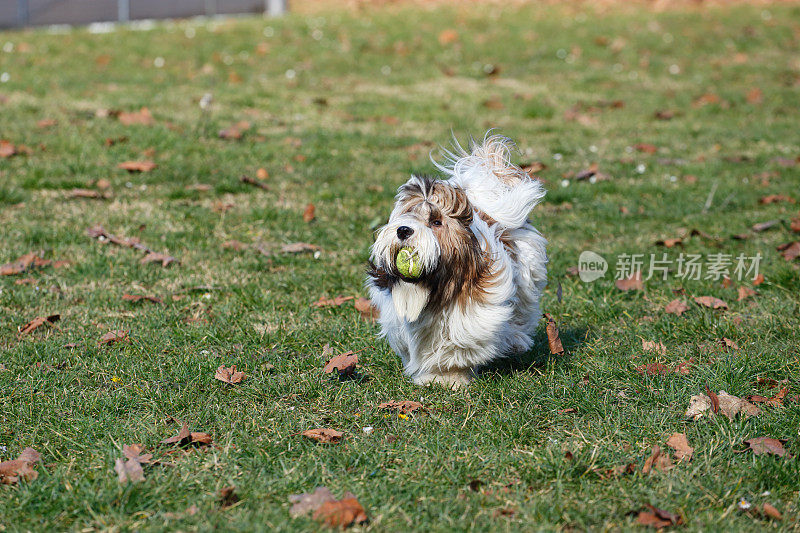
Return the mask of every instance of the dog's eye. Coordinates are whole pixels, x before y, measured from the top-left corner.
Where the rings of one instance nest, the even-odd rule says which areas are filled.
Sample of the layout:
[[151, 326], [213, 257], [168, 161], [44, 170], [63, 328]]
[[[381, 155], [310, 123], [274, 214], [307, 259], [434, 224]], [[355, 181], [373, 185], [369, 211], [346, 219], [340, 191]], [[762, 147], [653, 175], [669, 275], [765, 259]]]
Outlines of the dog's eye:
[[442, 221], [438, 219], [436, 220], [431, 221], [431, 226], [442, 226]]

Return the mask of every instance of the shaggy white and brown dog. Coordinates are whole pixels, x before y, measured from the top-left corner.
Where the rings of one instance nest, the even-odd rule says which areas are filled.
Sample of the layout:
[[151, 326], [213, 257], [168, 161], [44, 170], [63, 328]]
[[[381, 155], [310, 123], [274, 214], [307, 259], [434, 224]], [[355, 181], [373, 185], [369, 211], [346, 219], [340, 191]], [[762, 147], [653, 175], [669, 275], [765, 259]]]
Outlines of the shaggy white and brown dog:
[[[546, 239], [528, 222], [528, 215], [545, 193], [539, 182], [509, 161], [511, 141], [501, 136], [487, 136], [482, 143], [471, 142], [469, 154], [456, 143], [454, 152], [446, 151], [447, 161], [436, 166], [448, 176], [444, 180], [415, 175], [399, 188], [394, 208], [387, 224], [379, 230], [372, 249], [367, 284], [373, 304], [380, 310], [381, 333], [402, 359], [406, 373], [418, 384], [439, 383], [453, 388], [466, 383], [472, 378], [474, 368], [497, 358], [526, 352], [533, 344], [532, 336], [541, 317], [539, 301], [546, 282]], [[411, 246], [422, 264], [421, 277], [412, 279], [402, 276], [395, 264], [398, 250]]]

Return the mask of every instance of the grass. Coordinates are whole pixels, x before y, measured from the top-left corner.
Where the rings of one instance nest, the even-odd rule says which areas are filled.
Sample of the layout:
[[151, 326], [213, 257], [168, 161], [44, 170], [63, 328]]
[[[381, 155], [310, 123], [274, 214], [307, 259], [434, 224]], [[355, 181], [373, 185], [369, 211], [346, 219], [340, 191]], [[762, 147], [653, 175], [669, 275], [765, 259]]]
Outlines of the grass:
[[[1, 264], [33, 250], [70, 265], [0, 279], [0, 460], [12, 458], [28, 445], [44, 454], [38, 480], [0, 488], [1, 530], [294, 530], [315, 528], [312, 518], [290, 518], [288, 496], [321, 486], [354, 493], [372, 518], [366, 530], [395, 531], [632, 529], [645, 503], [683, 514], [688, 531], [798, 529], [800, 470], [797, 459], [741, 453], [744, 439], [760, 436], [788, 439], [786, 450], [799, 456], [800, 406], [796, 403], [749, 418], [684, 420], [689, 398], [707, 387], [740, 396], [775, 393], [753, 383], [760, 377], [789, 380], [790, 396], [800, 393], [798, 269], [774, 249], [794, 239], [788, 227], [797, 205], [758, 203], [768, 193], [798, 197], [798, 166], [782, 166], [798, 154], [800, 8], [794, 5], [653, 11], [630, 7], [607, 12], [549, 7], [400, 8], [256, 19], [160, 23], [148, 31], [48, 33], [44, 30], [3, 33], [0, 69], [9, 79], [0, 86], [0, 136], [33, 152], [0, 160]], [[389, 214], [394, 190], [413, 172], [431, 172], [430, 144], [482, 133], [491, 126], [519, 141], [521, 163], [543, 160], [548, 196], [531, 218], [549, 239], [550, 283], [542, 306], [558, 320], [567, 355], [549, 358], [543, 328], [537, 333], [538, 347], [521, 362], [493, 367], [463, 391], [415, 387], [402, 376], [399, 360], [353, 308], [315, 309], [309, 305], [321, 296], [362, 295], [363, 272], [374, 227]], [[650, 279], [642, 292], [620, 292], [610, 277], [588, 284], [566, 274], [587, 248], [612, 259], [622, 253], [762, 253], [764, 281], [754, 298], [736, 301], [737, 280], [728, 288], [713, 280]], [[145, 482], [121, 487], [112, 468], [123, 444], [140, 442], [150, 449], [178, 431], [169, 416], [212, 434], [217, 447], [145, 469]], [[685, 432], [696, 455], [668, 473], [640, 474], [645, 458], [674, 432]], [[85, 229], [97, 224], [179, 258], [181, 265], [140, 264], [138, 251], [92, 241]], [[334, 381], [321, 373], [325, 343], [338, 352], [358, 349], [364, 381]], [[713, 295], [730, 304], [725, 312], [692, 306], [681, 318], [662, 311], [681, 286], [690, 296]], [[133, 111], [148, 106], [156, 124], [128, 126], [95, 114], [98, 109]], [[404, 419], [377, 409], [379, 403], [393, 399], [422, 401], [430, 414]], [[693, 358], [690, 374], [645, 375], [635, 368], [652, 361], [672, 365]], [[316, 426], [344, 431], [343, 443], [325, 447], [297, 435]], [[69, 190], [109, 180], [111, 200], [68, 199]], [[739, 499], [775, 505], [785, 517], [779, 522], [736, 509]], [[35, 317], [61, 313], [61, 322], [19, 339], [16, 328]], [[220, 364], [236, 364], [249, 378], [234, 388], [213, 380]], [[653, 243], [693, 229], [719, 237], [718, 241], [696, 236], [668, 251]], [[597, 182], [561, 180], [593, 163], [611, 179]], [[253, 124], [240, 141], [219, 139], [217, 131], [243, 119]], [[115, 167], [122, 161], [144, 159], [158, 163], [152, 172], [131, 175]], [[300, 241], [319, 245], [320, 255], [279, 253], [280, 245]], [[118, 328], [129, 330], [131, 342], [100, 348], [99, 336]], [[785, 222], [741, 241], [728, 238], [771, 218]], [[242, 501], [222, 511], [216, 491], [233, 485]], [[238, 181], [260, 168], [270, 172], [265, 191]], [[123, 302], [124, 292], [163, 297], [164, 305]], [[635, 462], [637, 474], [606, 478], [596, 472]], [[261, 245], [268, 254], [222, 248], [228, 239]], [[732, 352], [707, 348], [723, 336], [739, 344]], [[641, 339], [663, 342], [667, 353], [644, 352]], [[445, 28], [457, 31], [455, 42], [441, 44], [438, 38]], [[316, 204], [316, 221], [302, 221], [308, 202]], [[657, 146], [654, 155], [631, 148], [640, 142]], [[654, 118], [662, 109], [676, 112], [672, 121]], [[209, 109], [198, 106], [206, 92], [214, 96]]]

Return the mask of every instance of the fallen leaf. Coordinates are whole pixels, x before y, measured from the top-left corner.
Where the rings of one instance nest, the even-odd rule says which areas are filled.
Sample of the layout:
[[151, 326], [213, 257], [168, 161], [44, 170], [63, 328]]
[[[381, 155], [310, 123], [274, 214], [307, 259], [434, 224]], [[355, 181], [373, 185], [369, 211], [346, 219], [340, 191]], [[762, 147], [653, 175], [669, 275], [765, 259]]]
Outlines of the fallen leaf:
[[418, 402], [408, 400], [398, 401], [393, 400], [391, 401], [379, 404], [379, 409], [394, 410], [404, 414], [410, 414], [420, 409], [424, 410], [424, 405]]
[[227, 128], [220, 130], [218, 134], [220, 138], [225, 139], [231, 139], [236, 140], [241, 139], [244, 132], [250, 129], [251, 125], [248, 121], [240, 121], [232, 125]]
[[150, 463], [152, 459], [153, 455], [149, 453], [141, 453], [145, 451], [144, 447], [140, 444], [133, 444], [129, 445], [123, 445], [122, 451], [125, 458], [135, 460], [143, 464]]
[[156, 168], [157, 166], [153, 161], [149, 160], [144, 160], [140, 161], [128, 161], [117, 164], [118, 168], [125, 170], [132, 173], [137, 172], [148, 172]]
[[240, 182], [247, 184], [257, 187], [264, 190], [268, 190], [268, 186], [264, 183], [257, 179], [244, 175], [240, 176]]
[[738, 296], [737, 301], [741, 301], [748, 298], [757, 295], [756, 291], [750, 288], [741, 285], [738, 289]]
[[783, 445], [787, 441], [766, 437], [756, 437], [758, 438], [748, 439], [743, 442], [748, 445], [749, 449], [753, 451], [754, 455], [776, 455], [782, 457], [788, 455]]
[[[701, 418], [710, 408], [713, 412], [720, 412], [732, 420], [741, 412], [746, 416], [754, 416], [759, 414], [759, 408], [744, 399], [730, 395], [726, 392], [722, 390], [713, 396], [717, 399], [718, 407], [717, 411], [714, 411], [712, 399], [710, 395], [702, 394], [691, 396], [689, 407], [684, 415], [695, 420]], [[714, 393], [708, 390], [706, 391], [712, 394]]]
[[313, 252], [321, 249], [319, 246], [307, 243], [301, 242], [297, 242], [295, 243], [285, 244], [281, 246], [281, 252], [286, 253], [294, 253]]
[[38, 128], [44, 129], [52, 127], [57, 125], [57, 121], [54, 119], [49, 118], [45, 118], [45, 119], [38, 120], [36, 124]]
[[269, 174], [267, 170], [263, 168], [258, 168], [256, 172], [256, 178], [263, 181], [269, 178]]
[[303, 215], [303, 220], [307, 223], [312, 222], [315, 218], [315, 207], [313, 203], [309, 203], [305, 208]]
[[445, 29], [439, 33], [438, 38], [439, 43], [443, 46], [454, 43], [458, 40], [459, 36], [458, 32], [452, 29]]
[[794, 232], [796, 232], [800, 233], [800, 217], [796, 217], [798, 218], [793, 218], [790, 223], [790, 229]]
[[658, 149], [655, 145], [646, 143], [639, 143], [633, 146], [638, 151], [650, 154], [656, 153]]
[[167, 267], [173, 263], [180, 263], [180, 261], [174, 257], [166, 254], [155, 252], [148, 252], [140, 261], [141, 264], [156, 263], [160, 263], [162, 267]]
[[74, 188], [67, 192], [67, 197], [72, 199], [76, 198], [95, 199], [108, 199], [111, 197], [110, 194], [101, 192], [96, 190], [78, 188]]
[[667, 350], [665, 345], [663, 343], [654, 341], [649, 341], [642, 339], [642, 347], [644, 351], [656, 351], [662, 355], [666, 355]]
[[782, 222], [779, 220], [772, 220], [768, 221], [757, 223], [752, 226], [751, 229], [756, 232], [762, 232], [772, 228], [780, 224]]
[[120, 112], [117, 116], [119, 122], [126, 126], [133, 125], [153, 125], [155, 122], [148, 108], [142, 107], [139, 111], [129, 112]]
[[552, 355], [559, 355], [564, 353], [564, 349], [561, 341], [556, 323], [549, 313], [545, 313], [545, 317], [547, 321], [546, 330], [550, 352]]
[[763, 274], [758, 274], [755, 279], [754, 277], [753, 283], [752, 281], [753, 286], [757, 286], [763, 283], [765, 279]]
[[670, 436], [666, 443], [669, 446], [675, 450], [675, 456], [676, 460], [680, 461], [684, 459], [688, 462], [692, 459], [694, 448], [690, 446], [685, 434], [681, 433], [675, 433]]
[[322, 504], [313, 514], [314, 519], [323, 523], [331, 528], [346, 527], [352, 524], [361, 524], [367, 522], [368, 518], [364, 509], [355, 497], [351, 495], [345, 495], [341, 500], [327, 501]]
[[118, 475], [118, 481], [122, 484], [129, 482], [133, 483], [145, 480], [144, 479], [144, 473], [140, 462], [135, 459], [128, 459], [127, 461], [121, 458], [115, 459], [115, 470]]
[[800, 241], [789, 242], [778, 247], [777, 250], [781, 252], [785, 260], [791, 261], [800, 256]]
[[148, 295], [141, 295], [123, 294], [122, 299], [123, 301], [134, 302], [147, 301], [158, 304], [163, 304], [163, 300], [157, 297]]
[[241, 383], [246, 376], [244, 372], [238, 371], [235, 365], [227, 368], [222, 364], [216, 371], [215, 376], [216, 379], [228, 384], [236, 384]]
[[763, 93], [761, 89], [756, 86], [748, 91], [746, 95], [746, 99], [749, 104], [761, 104], [763, 101]]
[[761, 510], [764, 515], [774, 519], [778, 521], [781, 521], [783, 517], [781, 513], [775, 507], [765, 501], [761, 506]]
[[290, 515], [295, 518], [309, 513], [319, 508], [323, 503], [337, 500], [332, 493], [327, 487], [317, 487], [313, 493], [306, 493], [290, 495], [288, 498], [289, 502], [293, 504], [290, 510]]
[[247, 244], [237, 240], [231, 240], [223, 242], [222, 247], [226, 249], [232, 249], [236, 251], [242, 251], [250, 247]]
[[618, 289], [623, 291], [638, 290], [643, 290], [643, 284], [641, 274], [641, 272], [637, 271], [628, 278], [623, 279], [619, 279], [615, 281], [615, 285]]
[[321, 443], [339, 443], [344, 433], [332, 429], [324, 428], [318, 428], [309, 430], [303, 431], [301, 435]]
[[767, 397], [756, 395], [749, 397], [749, 401], [752, 403], [765, 403], [772, 406], [783, 406], [783, 401], [786, 397], [788, 393], [788, 387], [784, 387], [773, 397]]
[[208, 433], [202, 432], [189, 432], [188, 423], [184, 422], [181, 427], [178, 434], [161, 441], [162, 444], [175, 444], [181, 447], [187, 447], [192, 444], [204, 446], [209, 446], [212, 442], [212, 437]]
[[373, 323], [379, 318], [380, 314], [379, 310], [374, 306], [372, 305], [370, 300], [366, 298], [360, 297], [354, 301], [354, 305], [355, 309], [359, 312], [362, 318]]
[[669, 110], [660, 110], [655, 112], [654, 117], [659, 120], [671, 120], [676, 116], [676, 112]]
[[699, 305], [707, 307], [714, 309], [720, 309], [727, 310], [728, 306], [723, 300], [710, 296], [701, 296], [699, 297], [693, 297], [694, 301]]
[[40, 268], [51, 264], [52, 261], [43, 259], [35, 253], [31, 252], [20, 257], [14, 261], [1, 266], [0, 267], [0, 275], [13, 275], [20, 274], [35, 268]]
[[683, 243], [682, 238], [667, 238], [658, 241], [654, 244], [670, 248], [680, 245], [684, 244]]
[[100, 345], [111, 345], [120, 342], [129, 340], [128, 331], [120, 329], [121, 330], [114, 330], [107, 333], [102, 336], [98, 343]]
[[221, 509], [226, 509], [234, 505], [241, 500], [235, 492], [235, 487], [231, 486], [226, 487], [222, 488], [218, 491], [218, 502]]
[[521, 165], [521, 170], [522, 170], [532, 177], [537, 173], [543, 171], [548, 167], [542, 162], [538, 161], [534, 161], [525, 165]]
[[340, 376], [349, 376], [354, 373], [358, 362], [358, 355], [349, 350], [348, 352], [335, 356], [327, 362], [323, 370], [327, 375], [337, 370]]
[[17, 459], [0, 462], [0, 484], [4, 484], [9, 485], [18, 483], [20, 479], [26, 481], [34, 481], [38, 476], [38, 472], [32, 467], [41, 460], [41, 454], [32, 448], [28, 447], [21, 452]]
[[760, 204], [768, 205], [769, 204], [782, 202], [795, 203], [795, 200], [792, 198], [782, 194], [775, 194], [771, 195], [768, 195], [760, 198], [759, 201]]
[[18, 327], [19, 338], [32, 332], [41, 326], [46, 324], [50, 325], [60, 320], [60, 314], [56, 314], [45, 317], [36, 317], [31, 321], [23, 325]]
[[340, 296], [333, 297], [332, 299], [321, 297], [316, 301], [312, 303], [312, 307], [318, 308], [329, 307], [338, 307], [342, 305], [346, 302], [355, 298], [351, 296]]
[[680, 299], [675, 299], [668, 303], [665, 308], [665, 312], [669, 314], [675, 314], [676, 316], [680, 316], [689, 309], [684, 300]]
[[655, 507], [649, 504], [646, 504], [649, 510], [650, 511], [640, 511], [637, 517], [637, 521], [640, 525], [652, 527], [656, 529], [663, 529], [663, 528], [675, 525], [679, 525], [683, 523], [683, 519], [681, 515], [671, 513]]
[[654, 445], [651, 451], [651, 455], [646, 460], [642, 470], [642, 474], [649, 474], [654, 469], [662, 472], [666, 472], [675, 467], [668, 453], [663, 453], [661, 449], [658, 445]]

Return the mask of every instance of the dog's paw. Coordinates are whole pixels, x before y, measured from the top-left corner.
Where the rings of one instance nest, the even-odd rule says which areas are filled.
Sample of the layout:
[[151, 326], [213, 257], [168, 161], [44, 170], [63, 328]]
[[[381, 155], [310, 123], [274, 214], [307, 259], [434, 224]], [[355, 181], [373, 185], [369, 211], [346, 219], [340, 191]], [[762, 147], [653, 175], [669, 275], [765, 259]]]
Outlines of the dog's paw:
[[471, 381], [473, 374], [471, 369], [455, 369], [451, 370], [443, 371], [419, 375], [413, 378], [414, 383], [421, 386], [438, 385], [443, 386], [449, 389], [454, 390], [464, 387]]

